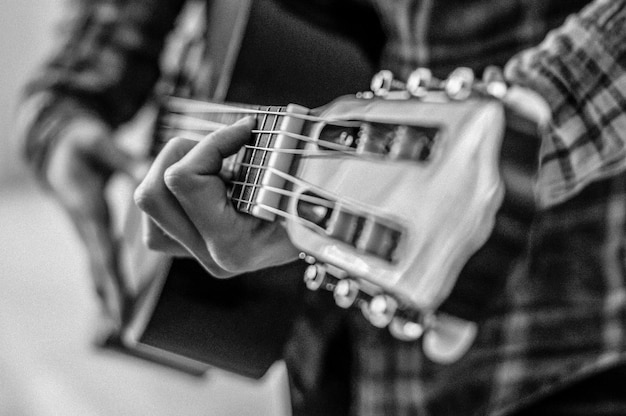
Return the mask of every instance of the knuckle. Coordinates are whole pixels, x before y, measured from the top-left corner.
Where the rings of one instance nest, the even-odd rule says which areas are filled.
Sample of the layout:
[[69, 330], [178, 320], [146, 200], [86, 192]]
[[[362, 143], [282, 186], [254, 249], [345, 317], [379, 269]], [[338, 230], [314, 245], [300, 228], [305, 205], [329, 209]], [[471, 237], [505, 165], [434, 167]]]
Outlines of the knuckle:
[[134, 192], [133, 197], [135, 203], [138, 208], [147, 213], [153, 212], [158, 203], [158, 199], [155, 192], [151, 188], [144, 184], [138, 186]]
[[163, 177], [164, 182], [168, 189], [173, 192], [188, 189], [190, 184], [190, 175], [184, 167], [180, 164], [174, 164], [165, 170]]
[[227, 270], [221, 269], [217, 268], [219, 269], [213, 270], [209, 270], [209, 271], [215, 278], [220, 279], [226, 279], [231, 277], [235, 275], [236, 273], [231, 272]]
[[167, 141], [165, 148], [179, 148], [187, 142], [187, 139], [185, 139], [179, 136], [176, 136]]
[[177, 136], [169, 140], [164, 147], [161, 152], [167, 155], [171, 155], [178, 159], [185, 155], [196, 143], [182, 137]]

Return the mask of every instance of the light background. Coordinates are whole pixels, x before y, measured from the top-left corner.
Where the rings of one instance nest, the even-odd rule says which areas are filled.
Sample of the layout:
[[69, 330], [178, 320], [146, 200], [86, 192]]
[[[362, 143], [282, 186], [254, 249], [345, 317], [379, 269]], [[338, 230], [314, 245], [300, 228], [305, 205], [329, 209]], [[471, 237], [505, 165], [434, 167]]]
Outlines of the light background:
[[44, 1], [26, 0], [2, 0], [2, 12], [0, 16], [0, 160], [0, 183], [22, 176], [23, 170], [16, 155], [15, 144], [12, 136], [15, 114], [15, 104], [21, 88], [28, 76], [32, 71], [37, 63], [41, 62], [46, 52], [50, 50], [53, 43], [53, 30], [54, 22], [58, 22], [63, 9], [63, 0], [48, 0]]
[[96, 310], [79, 243], [68, 221], [58, 207], [35, 186], [17, 156], [12, 132], [17, 98], [25, 81], [50, 50], [54, 39], [54, 27], [62, 16], [64, 0], [2, 0], [0, 19], [0, 340], [0, 416], [22, 416], [179, 415], [289, 415], [284, 367], [279, 363], [259, 383], [218, 371], [211, 372], [206, 378], [197, 379], [135, 359], [95, 350], [90, 343]]

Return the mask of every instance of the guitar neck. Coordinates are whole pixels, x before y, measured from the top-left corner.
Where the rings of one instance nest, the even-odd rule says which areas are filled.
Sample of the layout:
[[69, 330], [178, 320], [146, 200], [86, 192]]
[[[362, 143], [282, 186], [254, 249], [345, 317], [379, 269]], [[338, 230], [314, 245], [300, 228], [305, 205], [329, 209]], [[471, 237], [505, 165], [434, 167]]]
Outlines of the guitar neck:
[[280, 209], [286, 183], [285, 179], [279, 175], [288, 173], [294, 158], [293, 154], [280, 152], [285, 140], [283, 123], [287, 120], [285, 116], [287, 107], [273, 107], [257, 107], [259, 112], [255, 117], [257, 121], [256, 127], [252, 132], [250, 142], [237, 153], [226, 160], [222, 170], [222, 176], [230, 180], [231, 184], [229, 195], [237, 210], [269, 220], [274, 220], [276, 216], [275, 211]]
[[253, 115], [257, 122], [252, 132], [249, 143], [236, 154], [225, 159], [220, 175], [231, 184], [229, 195], [237, 210], [270, 221], [276, 220], [283, 204], [290, 184], [287, 178], [292, 167], [298, 149], [302, 148], [302, 140], [296, 137], [305, 123], [304, 119], [290, 116], [307, 114], [309, 110], [298, 105], [280, 106], [262, 106], [196, 103], [190, 100], [172, 99], [163, 108], [155, 135], [156, 153], [173, 137], [187, 137], [194, 140], [200, 140], [213, 131], [234, 123], [245, 116]]

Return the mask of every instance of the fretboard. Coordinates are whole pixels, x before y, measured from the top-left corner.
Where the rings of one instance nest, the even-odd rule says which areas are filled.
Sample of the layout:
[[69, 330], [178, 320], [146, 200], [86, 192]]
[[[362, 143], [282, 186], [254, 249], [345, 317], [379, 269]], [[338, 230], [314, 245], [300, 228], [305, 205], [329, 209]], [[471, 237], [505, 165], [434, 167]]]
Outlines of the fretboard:
[[284, 113], [286, 107], [264, 107], [259, 109], [265, 113], [257, 116], [257, 127], [251, 138], [249, 145], [241, 150], [236, 156], [235, 175], [230, 195], [237, 209], [242, 212], [251, 213], [264, 177], [268, 173], [269, 161], [283, 117], [280, 113]]
[[[221, 174], [231, 185], [229, 195], [237, 210], [271, 220], [276, 218], [270, 211], [279, 208], [282, 199], [281, 194], [271, 190], [285, 186], [284, 180], [274, 174], [276, 170], [287, 170], [290, 166], [293, 155], [273, 153], [278, 141], [284, 144], [284, 140], [293, 140], [281, 136], [281, 131], [285, 128], [284, 123], [287, 107], [277, 106], [259, 106], [215, 104], [215, 112], [208, 111], [204, 108], [195, 108], [194, 102], [177, 99], [173, 105], [166, 103], [160, 113], [155, 134], [154, 155], [173, 137], [185, 137], [195, 140], [200, 140], [212, 132], [224, 126], [229, 125], [246, 116], [251, 115], [250, 110], [254, 110], [253, 114], [257, 122], [252, 132], [249, 143], [236, 154], [225, 160]], [[245, 111], [238, 112], [238, 108]]]

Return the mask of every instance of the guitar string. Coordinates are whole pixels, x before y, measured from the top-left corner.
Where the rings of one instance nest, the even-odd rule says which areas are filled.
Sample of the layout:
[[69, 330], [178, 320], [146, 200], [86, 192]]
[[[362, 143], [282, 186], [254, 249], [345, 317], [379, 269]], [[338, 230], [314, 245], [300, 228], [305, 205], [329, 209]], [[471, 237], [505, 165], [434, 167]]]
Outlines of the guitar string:
[[[338, 152], [343, 154], [347, 154], [351, 155], [357, 152], [355, 148], [331, 142], [315, 140], [309, 137], [281, 130], [252, 130], [252, 133], [261, 134], [282, 134], [290, 138], [317, 145], [319, 147], [324, 148], [329, 150], [325, 152], [317, 150], [303, 149], [283, 149], [266, 147], [262, 149], [266, 150], [287, 153], [306, 155], [331, 154]], [[203, 140], [207, 135], [195, 134], [192, 133], [193, 136], [182, 136], [190, 140], [199, 142]], [[255, 145], [243, 145], [247, 148], [253, 148]], [[366, 152], [359, 154], [364, 156]], [[372, 151], [368, 153], [375, 155]], [[185, 133], [189, 132], [185, 129]]]
[[259, 166], [248, 163], [243, 162], [235, 163], [236, 167], [250, 167], [257, 168], [278, 176], [286, 181], [290, 182], [296, 185], [303, 187], [312, 187], [313, 185], [303, 180], [288, 173], [286, 173], [275, 168], [268, 166]]
[[[261, 159], [261, 163], [264, 164], [266, 159], [270, 153], [270, 152], [257, 149], [253, 148], [252, 150], [253, 154], [256, 152], [262, 152]], [[270, 131], [275, 129], [277, 124], [279, 120], [279, 116], [274, 116], [271, 129], [269, 129]], [[262, 170], [258, 169], [256, 173], [254, 183], [258, 183]], [[267, 115], [265, 115], [263, 124], [261, 124], [261, 130], [265, 130], [265, 124], [267, 120]], [[272, 135], [270, 132], [267, 138], [267, 144], [269, 145], [272, 140]], [[251, 191], [249, 195], [250, 203], [255, 192]], [[256, 142], [259, 142], [263, 139], [260, 135]], [[255, 160], [253, 155], [250, 160]], [[268, 133], [259, 133], [262, 135]], [[244, 185], [242, 189], [246, 186]]]
[[[283, 111], [276, 111], [245, 109], [229, 106], [198, 102], [181, 98], [179, 101], [193, 101], [193, 104], [200, 107], [200, 112], [217, 114], [221, 113], [232, 114], [256, 114], [264, 116], [263, 126], [268, 115], [278, 116], [274, 121], [275, 125], [279, 116], [289, 115], [293, 117], [311, 121], [325, 121], [332, 124], [333, 120], [313, 116], [309, 116]], [[179, 114], [170, 114], [166, 119], [173, 123], [171, 127], [177, 128], [186, 132], [191, 129], [210, 132], [228, 125], [192, 116]], [[293, 139], [313, 143], [319, 146], [346, 153], [352, 154], [357, 151], [353, 148], [345, 145], [313, 139], [307, 136], [273, 128], [271, 129], [253, 129], [251, 133], [262, 134], [282, 134]], [[268, 147], [245, 145], [244, 148], [261, 151], [297, 154], [308, 156], [330, 154], [335, 153], [330, 151], [324, 152], [299, 149], [273, 149]], [[293, 176], [269, 167], [240, 162], [233, 164], [233, 168], [244, 166], [258, 169], [257, 176], [263, 169], [294, 183], [305, 182]], [[234, 184], [242, 186], [241, 197], [246, 187], [262, 188], [268, 191], [282, 194], [293, 198], [296, 193], [260, 184], [252, 184], [248, 182], [230, 181]], [[316, 203], [325, 208], [333, 208], [332, 204], [326, 199], [311, 196], [301, 195], [301, 199]], [[230, 197], [234, 201], [241, 202], [251, 205], [260, 205], [247, 199]], [[362, 123], [354, 122], [349, 122], [350, 126], [358, 127]], [[197, 133], [195, 140], [201, 140], [204, 136]], [[348, 123], [340, 121], [344, 126]], [[190, 111], [189, 107], [184, 111]], [[284, 215], [294, 215], [286, 213]]]
[[[310, 228], [314, 229], [323, 234], [327, 234], [327, 229], [310, 220], [306, 219], [282, 209], [276, 208], [265, 204], [261, 202], [256, 202], [229, 197], [234, 202], [243, 202], [252, 207], [256, 206], [265, 209], [270, 212], [286, 219], [290, 219]], [[300, 199], [310, 201], [322, 202], [320, 205], [326, 208], [335, 208], [331, 201], [309, 195], [300, 194]], [[294, 196], [296, 193], [278, 188], [270, 187], [266, 185], [258, 185], [253, 185], [262, 188], [289, 196]], [[386, 223], [385, 218], [377, 215], [371, 212], [365, 212], [372, 220], [380, 224]]]
[[286, 211], [272, 207], [262, 203], [256, 202], [251, 202], [233, 199], [234, 202], [245, 202], [251, 206], [259, 207], [268, 211], [269, 212], [286, 219], [291, 220], [311, 229], [317, 231], [318, 233], [325, 234], [326, 230], [318, 225], [311, 221], [290, 213]]
[[236, 114], [259, 115], [265, 114], [276, 115], [284, 115], [299, 119], [306, 121], [323, 122], [340, 126], [349, 127], [358, 127], [361, 123], [344, 120], [334, 119], [291, 112], [284, 112], [265, 110], [252, 107], [241, 107], [225, 104], [212, 103], [177, 97], [169, 97], [165, 106], [176, 112], [187, 113], [222, 114]]
[[[246, 167], [255, 167], [280, 177], [286, 181], [294, 184], [303, 188], [317, 188], [317, 186], [302, 179], [269, 166], [260, 166], [252, 165], [248, 163], [241, 162], [234, 165]], [[373, 212], [370, 207], [364, 205], [361, 206], [353, 201], [343, 199], [340, 201], [342, 206], [346, 211], [350, 211], [374, 218], [379, 222], [383, 221], [386, 214]], [[332, 204], [327, 206], [328, 202], [321, 197], [322, 206], [326, 208], [333, 208]], [[298, 196], [296, 192], [285, 190], [285, 192], [291, 192], [290, 196]], [[262, 187], [267, 185], [260, 184], [256, 184], [257, 187]], [[249, 184], [250, 187], [255, 185]]]
[[[329, 148], [330, 149], [350, 153], [356, 150], [350, 146], [329, 142], [316, 140], [308, 136], [295, 133], [283, 130], [276, 130], [254, 129], [250, 132], [257, 134], [281, 134], [293, 139], [316, 144], [321, 147]], [[185, 125], [185, 123], [194, 121], [198, 123], [202, 123], [204, 119], [197, 119], [190, 116], [181, 116], [178, 120], [174, 119], [172, 124], [168, 125], [167, 124], [163, 127], [179, 129], [186, 132], [190, 130], [202, 131], [209, 133], [218, 130], [219, 128], [227, 126], [227, 124], [208, 122], [206, 127], [192, 127]], [[196, 136], [206, 137], [199, 134]], [[193, 138], [192, 140], [197, 140], [197, 138]]]
[[[358, 153], [358, 157], [362, 159], [368, 158], [375, 161], [385, 159], [384, 154], [369, 151], [358, 151], [354, 148], [330, 142], [318, 141], [307, 136], [302, 136], [300, 140], [313, 143], [320, 147], [327, 148], [330, 150], [306, 149], [298, 149], [263, 147], [252, 145], [244, 145], [241, 149], [258, 149], [270, 152], [303, 156], [303, 158], [324, 157], [328, 157], [344, 155], [354, 156]], [[200, 142], [207, 136], [203, 134], [194, 133], [188, 130], [182, 130], [185, 136], [180, 136], [190, 140]], [[292, 138], [297, 139], [298, 134], [278, 130], [276, 131], [267, 131], [253, 130], [253, 132], [258, 132], [278, 134], [284, 134]], [[173, 134], [174, 138], [177, 135]]]
[[[308, 187], [312, 185], [296, 177], [270, 167], [251, 164], [249, 163], [239, 162], [232, 164], [232, 168], [245, 167], [263, 169], [272, 174], [274, 174], [289, 182], [292, 182], [304, 187]], [[234, 185], [239, 185], [251, 187], [261, 188], [268, 191], [278, 193], [290, 197], [295, 197], [297, 193], [279, 188], [261, 184], [254, 184], [237, 181], [228, 181]], [[308, 152], [301, 149], [281, 149], [261, 148], [264, 150], [275, 152], [299, 154], [315, 155], [334, 154], [334, 152]], [[316, 203], [322, 207], [331, 209], [335, 207], [332, 202], [323, 198], [300, 194], [300, 198], [309, 202]], [[234, 201], [242, 202], [244, 201], [251, 206], [263, 206], [269, 209], [270, 207], [259, 203], [253, 202], [239, 198], [235, 198], [231, 196], [230, 199]], [[351, 208], [360, 211], [367, 215], [368, 214], [376, 216], [376, 214], [370, 212], [366, 209], [355, 207]], [[345, 207], [350, 209], [350, 204], [344, 202]], [[284, 217], [294, 215], [284, 212]], [[253, 147], [255, 146], [247, 145], [244, 147]], [[311, 223], [319, 228], [316, 224]]]
[[[263, 127], [267, 121], [268, 117], [268, 114], [264, 114], [261, 121], [259, 123], [260, 126]], [[245, 182], [250, 182], [248, 179], [252, 171], [252, 169], [248, 169], [245, 173]], [[246, 192], [246, 189], [250, 189], [243, 186], [242, 185], [240, 192], [240, 196], [238, 198], [243, 199], [244, 192]], [[250, 158], [251, 161], [254, 160], [255, 155], [257, 150], [253, 150], [251, 155]], [[260, 174], [261, 170], [257, 170], [257, 178], [259, 174]], [[257, 140], [260, 140], [262, 136], [258, 136]], [[252, 196], [251, 194], [249, 199], [252, 199], [253, 195]], [[277, 116], [274, 117], [277, 118]], [[251, 193], [253, 193], [252, 190]], [[257, 182], [256, 180], [255, 183]]]
[[[289, 197], [293, 197], [298, 196], [298, 193], [288, 190], [268, 185], [260, 184], [246, 184], [242, 181], [228, 181], [233, 185], [241, 185], [253, 187], [276, 193], [285, 196]], [[321, 197], [299, 193], [299, 200], [310, 202], [322, 207], [332, 209], [336, 206], [332, 201]]]
[[304, 156], [304, 158], [328, 156], [332, 156], [338, 153], [335, 151], [314, 151], [303, 149], [285, 149], [266, 147], [262, 147], [251, 145], [244, 145], [244, 148], [249, 149], [258, 148], [270, 152], [285, 154], [295, 155], [299, 155]]
[[[256, 148], [270, 152], [295, 155], [299, 155], [305, 158], [338, 156], [337, 153], [349, 155], [353, 155], [357, 153], [356, 149], [350, 148], [347, 150], [332, 149], [328, 150], [292, 149], [287, 148], [283, 149], [279, 148], [263, 147], [252, 145], [244, 145], [241, 149], [252, 149]], [[199, 142], [206, 138], [206, 135], [194, 133], [188, 130], [184, 130], [185, 135], [184, 138], [194, 141]], [[383, 155], [377, 153], [364, 151], [358, 154], [360, 158], [369, 157], [373, 159], [380, 159]], [[332, 147], [323, 145], [324, 142], [318, 142], [311, 139], [315, 143], [321, 146], [318, 147]], [[276, 132], [280, 135], [280, 130]]]

